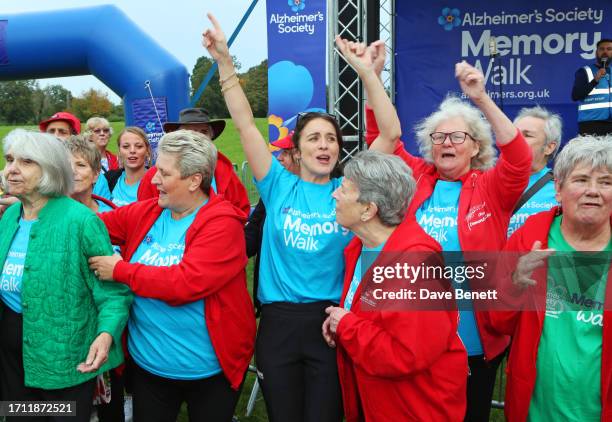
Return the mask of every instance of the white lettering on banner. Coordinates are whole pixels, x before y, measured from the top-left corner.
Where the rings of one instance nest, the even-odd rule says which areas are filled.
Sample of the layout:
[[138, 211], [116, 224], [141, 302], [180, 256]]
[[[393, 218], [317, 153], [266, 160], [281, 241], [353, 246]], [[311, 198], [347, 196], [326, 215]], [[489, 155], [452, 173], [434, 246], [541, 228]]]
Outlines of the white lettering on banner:
[[499, 14], [495, 15], [489, 15], [486, 11], [481, 14], [469, 12], [464, 15], [462, 21], [462, 26], [480, 26], [503, 25], [510, 25], [540, 23], [544, 22], [551, 23], [589, 21], [595, 24], [599, 24], [603, 21], [604, 13], [604, 9], [595, 9], [589, 8], [585, 10], [580, 10], [577, 6], [570, 10], [557, 10], [553, 8], [548, 8], [543, 13], [536, 9], [528, 13], [512, 14], [508, 14], [503, 11]]
[[270, 19], [269, 24], [277, 24], [278, 32], [279, 34], [290, 33], [308, 33], [309, 35], [313, 35], [316, 28], [315, 24], [318, 23], [324, 22], [325, 17], [321, 11], [314, 14], [298, 14], [292, 15], [275, 13], [270, 15]]
[[599, 313], [595, 313], [591, 311], [587, 312], [583, 311], [578, 311], [576, 317], [577, 321], [583, 322], [588, 324], [589, 323], [595, 326], [603, 327], [603, 314]]
[[[553, 33], [547, 35], [543, 38], [540, 34], [522, 35], [515, 35], [511, 37], [500, 35], [495, 37], [498, 52], [502, 57], [508, 54], [525, 56], [533, 54], [538, 55], [544, 53], [553, 55], [561, 53], [570, 54], [574, 52], [574, 42], [578, 41], [579, 47], [582, 52], [580, 55], [583, 59], [589, 60], [595, 58], [596, 44], [601, 38], [601, 32], [595, 32], [591, 34], [584, 32], [580, 33], [566, 33], [565, 35]], [[477, 42], [473, 39], [470, 31], [462, 31], [461, 57], [480, 56], [489, 56], [488, 46], [491, 35], [491, 30], [484, 30]], [[592, 35], [592, 41], [589, 41], [589, 35]]]
[[529, 65], [523, 68], [521, 65], [521, 58], [510, 58], [508, 66], [497, 66], [493, 67], [494, 61], [490, 59], [486, 71], [483, 68], [480, 60], [477, 59], [474, 66], [480, 70], [485, 75], [485, 85], [489, 80], [490, 75], [491, 77], [490, 82], [494, 85], [499, 85], [501, 80], [501, 85], [518, 85], [524, 82], [531, 85], [532, 81], [526, 76], [527, 71], [533, 66]]

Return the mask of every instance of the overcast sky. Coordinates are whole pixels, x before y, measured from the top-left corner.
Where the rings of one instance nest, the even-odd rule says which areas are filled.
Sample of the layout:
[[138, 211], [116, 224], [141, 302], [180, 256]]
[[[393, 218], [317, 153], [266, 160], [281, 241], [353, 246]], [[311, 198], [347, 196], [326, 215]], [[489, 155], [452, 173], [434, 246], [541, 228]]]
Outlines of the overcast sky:
[[[0, 0], [0, 20], [8, 15], [25, 12], [56, 10], [105, 4], [114, 4], [129, 16], [134, 22], [185, 65], [190, 74], [198, 57], [206, 54], [201, 44], [201, 33], [204, 27], [209, 25], [206, 12], [210, 11], [217, 17], [228, 37], [233, 32], [253, 0], [75, 0]], [[267, 50], [265, 7], [265, 0], [259, 0], [253, 12], [231, 48], [231, 52], [239, 58], [243, 71], [259, 63], [266, 58]], [[74, 77], [39, 80], [42, 86], [49, 84], [60, 84], [72, 91], [73, 95], [77, 96], [91, 87], [108, 91], [110, 100], [117, 103], [121, 100], [95, 77], [91, 76]], [[109, 23], [108, 31], [114, 30]]]

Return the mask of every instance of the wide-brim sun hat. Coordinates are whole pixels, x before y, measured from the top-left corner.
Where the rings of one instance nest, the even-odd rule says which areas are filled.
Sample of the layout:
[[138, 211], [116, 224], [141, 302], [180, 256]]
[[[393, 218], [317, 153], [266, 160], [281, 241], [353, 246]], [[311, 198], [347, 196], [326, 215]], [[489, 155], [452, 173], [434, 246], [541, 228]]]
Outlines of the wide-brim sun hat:
[[169, 133], [178, 130], [182, 125], [187, 130], [189, 125], [203, 124], [204, 123], [211, 126], [213, 133], [212, 140], [216, 139], [222, 133], [227, 123], [223, 120], [211, 120], [208, 111], [202, 108], [188, 108], [180, 111], [179, 116], [179, 122], [167, 122], [163, 124], [164, 132]]

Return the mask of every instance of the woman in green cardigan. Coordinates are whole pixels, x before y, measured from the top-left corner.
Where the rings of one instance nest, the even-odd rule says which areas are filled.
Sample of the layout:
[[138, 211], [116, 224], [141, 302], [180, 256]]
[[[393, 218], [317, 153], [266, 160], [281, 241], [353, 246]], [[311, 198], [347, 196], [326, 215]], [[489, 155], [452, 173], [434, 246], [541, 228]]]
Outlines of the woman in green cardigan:
[[57, 139], [47, 134], [15, 130], [5, 138], [3, 148], [6, 165], [2, 175], [3, 189], [21, 200], [6, 210], [0, 221], [0, 260], [3, 264], [0, 283], [0, 377], [2, 400], [15, 401], [77, 401], [76, 416], [69, 421], [90, 421], [96, 375], [120, 365], [123, 358], [120, 338], [128, 317], [132, 294], [124, 284], [100, 281], [88, 267], [88, 257], [113, 254], [105, 226], [91, 210], [66, 196], [73, 187], [73, 176], [68, 149]]

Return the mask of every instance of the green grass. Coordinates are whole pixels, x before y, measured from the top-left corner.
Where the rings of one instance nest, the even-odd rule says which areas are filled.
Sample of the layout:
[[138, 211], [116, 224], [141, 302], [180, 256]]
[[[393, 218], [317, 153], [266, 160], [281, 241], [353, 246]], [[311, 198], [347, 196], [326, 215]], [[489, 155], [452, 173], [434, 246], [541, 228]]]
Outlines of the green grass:
[[[231, 119], [226, 119], [227, 124], [226, 128], [221, 136], [214, 141], [218, 149], [234, 163], [238, 166], [239, 169], [244, 160], [244, 154], [242, 149], [237, 131]], [[123, 122], [111, 122], [114, 134], [109, 143], [109, 150], [113, 152], [117, 152], [117, 135], [125, 126]], [[0, 144], [8, 132], [16, 128], [23, 128], [33, 130], [38, 130], [38, 126], [0, 126]], [[267, 140], [267, 131], [268, 129], [267, 118], [257, 118], [255, 121], [258, 128]], [[0, 157], [0, 168], [4, 165], [3, 153]]]

